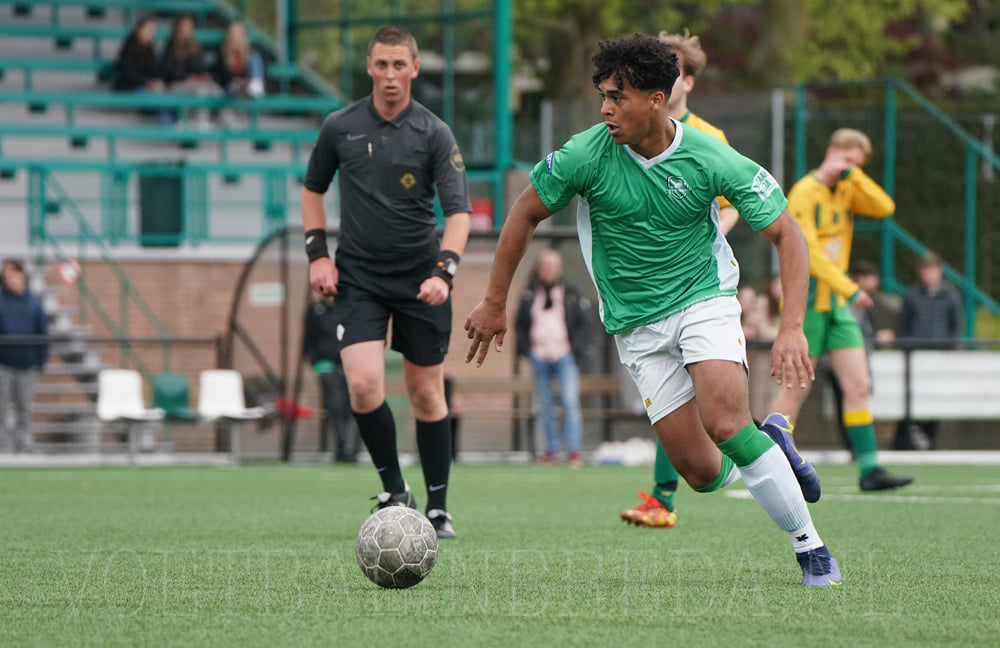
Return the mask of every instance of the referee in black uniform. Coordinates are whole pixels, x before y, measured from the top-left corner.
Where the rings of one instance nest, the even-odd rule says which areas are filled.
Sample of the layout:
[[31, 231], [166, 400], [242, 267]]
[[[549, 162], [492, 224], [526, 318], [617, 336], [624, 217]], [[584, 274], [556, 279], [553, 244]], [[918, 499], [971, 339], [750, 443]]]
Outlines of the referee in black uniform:
[[[416, 39], [405, 29], [389, 25], [376, 33], [368, 48], [367, 71], [374, 83], [371, 95], [327, 116], [310, 158], [301, 199], [312, 288], [322, 293], [338, 295], [333, 307], [341, 323], [337, 330], [353, 415], [385, 490], [376, 496], [378, 506], [417, 505], [400, 471], [394, 419], [385, 399], [384, 346], [391, 318], [391, 348], [402, 353], [406, 388], [416, 420], [417, 445], [427, 488], [427, 515], [441, 537], [455, 537], [446, 502], [451, 455], [449, 417], [442, 372], [452, 324], [451, 290], [453, 278], [468, 238], [470, 203], [463, 157], [448, 126], [411, 97], [411, 82], [419, 73]], [[335, 261], [331, 260], [326, 246], [324, 194], [338, 170], [341, 214]], [[438, 243], [433, 202], [435, 185], [446, 222], [442, 238]]]

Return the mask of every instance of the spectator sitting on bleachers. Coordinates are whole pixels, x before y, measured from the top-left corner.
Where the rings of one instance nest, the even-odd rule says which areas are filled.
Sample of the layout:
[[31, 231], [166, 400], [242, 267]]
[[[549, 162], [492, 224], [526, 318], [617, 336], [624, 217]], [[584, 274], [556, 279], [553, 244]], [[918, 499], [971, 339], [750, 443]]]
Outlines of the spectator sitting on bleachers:
[[[160, 75], [154, 43], [156, 26], [151, 18], [146, 17], [140, 19], [134, 28], [123, 42], [116, 59], [115, 74], [112, 86], [115, 91], [148, 92], [160, 92], [165, 88]], [[160, 124], [169, 126], [173, 122], [170, 111], [159, 111]]]
[[242, 98], [263, 96], [265, 94], [263, 58], [251, 48], [245, 26], [239, 22], [233, 22], [228, 26], [212, 70], [212, 76], [228, 95]]
[[[222, 91], [207, 72], [203, 58], [202, 48], [195, 38], [195, 21], [193, 15], [183, 12], [175, 17], [171, 33], [160, 58], [159, 68], [161, 77], [169, 92], [181, 94], [193, 94], [199, 96], [220, 96]], [[193, 125], [199, 128], [211, 127], [209, 108], [200, 108], [195, 111]], [[176, 111], [170, 111], [173, 119], [177, 118]]]

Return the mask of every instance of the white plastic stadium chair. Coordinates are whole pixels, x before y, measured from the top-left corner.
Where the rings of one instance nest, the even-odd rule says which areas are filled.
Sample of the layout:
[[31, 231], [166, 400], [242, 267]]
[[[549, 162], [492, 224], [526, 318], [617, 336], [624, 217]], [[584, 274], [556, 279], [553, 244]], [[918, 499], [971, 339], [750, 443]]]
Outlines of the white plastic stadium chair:
[[198, 403], [198, 414], [204, 422], [228, 424], [230, 432], [230, 450], [234, 460], [239, 460], [238, 437], [238, 429], [235, 423], [259, 419], [267, 414], [267, 409], [260, 407], [247, 408], [245, 404], [242, 375], [235, 370], [215, 369], [200, 372], [200, 383]]
[[145, 423], [161, 421], [166, 413], [160, 408], [145, 408], [143, 396], [142, 376], [138, 371], [127, 369], [104, 369], [98, 373], [98, 391], [97, 416], [101, 421], [111, 423], [116, 422], [124, 424], [127, 438], [130, 459], [134, 459], [135, 449], [135, 441], [132, 427], [132, 423]]

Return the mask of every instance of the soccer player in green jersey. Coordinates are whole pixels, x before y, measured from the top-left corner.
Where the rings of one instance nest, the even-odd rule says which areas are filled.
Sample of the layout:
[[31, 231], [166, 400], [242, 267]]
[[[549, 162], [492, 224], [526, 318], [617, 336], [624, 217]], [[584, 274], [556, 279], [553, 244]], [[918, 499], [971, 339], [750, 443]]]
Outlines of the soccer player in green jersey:
[[[695, 114], [689, 109], [687, 101], [689, 94], [694, 90], [696, 77], [707, 65], [707, 57], [700, 44], [700, 39], [685, 30], [685, 34], [670, 34], [661, 30], [658, 39], [668, 44], [677, 56], [679, 73], [670, 93], [668, 104], [669, 115], [686, 127], [694, 127], [728, 144], [728, 139], [723, 131]], [[674, 500], [680, 476], [676, 468], [672, 465], [661, 444], [657, 442], [654, 466], [654, 484], [649, 494], [639, 491], [641, 503], [620, 513], [621, 518], [631, 524], [656, 528], [673, 528], [677, 522], [677, 514]], [[738, 212], [724, 196], [718, 196], [719, 208], [718, 215], [719, 229], [724, 235], [732, 230], [739, 218]]]
[[500, 352], [507, 329], [506, 306], [512, 278], [538, 224], [579, 196], [578, 235], [588, 269], [597, 288], [601, 318], [644, 401], [650, 420], [664, 449], [684, 479], [699, 492], [713, 492], [740, 478], [777, 526], [789, 534], [806, 585], [825, 586], [841, 583], [840, 569], [815, 529], [805, 500], [819, 498], [819, 481], [811, 465], [801, 461], [789, 435], [770, 427], [757, 428], [749, 411], [745, 347], [736, 298], [739, 266], [717, 224], [718, 195], [728, 196], [748, 223], [775, 244], [782, 270], [785, 312], [772, 352], [772, 375], [788, 389], [805, 389], [814, 378], [802, 329], [808, 281], [808, 250], [802, 234], [785, 207], [787, 202], [770, 173], [712, 136], [670, 119], [667, 102], [678, 73], [677, 57], [666, 44], [651, 36], [639, 34], [601, 43], [594, 57], [593, 81], [600, 94], [604, 122], [578, 134], [534, 167], [527, 187], [509, 211], [498, 242], [487, 290], [464, 324], [471, 342], [465, 361], [483, 365], [491, 345]]

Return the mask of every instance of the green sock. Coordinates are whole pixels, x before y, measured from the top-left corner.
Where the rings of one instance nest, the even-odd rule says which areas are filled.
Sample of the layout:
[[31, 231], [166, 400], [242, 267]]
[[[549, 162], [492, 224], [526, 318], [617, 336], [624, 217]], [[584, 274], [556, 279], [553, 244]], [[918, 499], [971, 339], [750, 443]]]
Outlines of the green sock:
[[877, 444], [873, 426], [869, 424], [862, 426], [854, 426], [846, 428], [847, 433], [856, 457], [862, 479], [870, 474], [877, 466]]
[[734, 462], [736, 466], [741, 467], [751, 464], [767, 451], [775, 445], [773, 441], [751, 421], [751, 422], [730, 439], [717, 444], [720, 450]]
[[654, 467], [654, 478], [655, 484], [653, 488], [652, 495], [670, 510], [674, 510], [673, 498], [678, 486], [679, 474], [670, 461], [658, 439], [656, 445], [657, 450]]
[[693, 489], [699, 492], [705, 493], [717, 491], [728, 483], [730, 476], [733, 472], [734, 468], [734, 461], [723, 453], [721, 466], [719, 474], [713, 482], [706, 487]]
[[843, 416], [844, 425], [859, 467], [861, 478], [868, 476], [878, 465], [877, 458], [877, 442], [872, 421], [870, 410], [860, 410], [856, 411], [844, 411]]
[[712, 483], [705, 487], [694, 489], [699, 492], [712, 492], [726, 485], [735, 465], [739, 467], [751, 464], [773, 446], [774, 442], [751, 422], [730, 439], [716, 445], [723, 453], [721, 469], [719, 475]]

